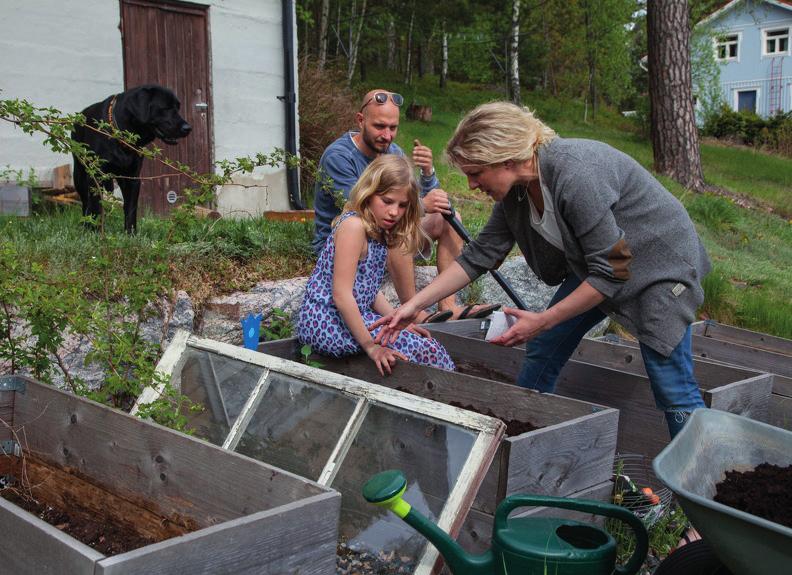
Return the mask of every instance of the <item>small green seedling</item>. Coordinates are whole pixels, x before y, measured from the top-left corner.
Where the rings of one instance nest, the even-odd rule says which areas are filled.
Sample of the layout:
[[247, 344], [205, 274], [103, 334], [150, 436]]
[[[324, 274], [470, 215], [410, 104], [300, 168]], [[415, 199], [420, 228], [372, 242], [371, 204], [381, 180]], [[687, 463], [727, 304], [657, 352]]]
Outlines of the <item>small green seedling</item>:
[[303, 363], [310, 366], [315, 367], [321, 367], [324, 365], [320, 362], [315, 360], [310, 359], [312, 352], [312, 347], [308, 344], [306, 344], [301, 347], [300, 351], [302, 358]]

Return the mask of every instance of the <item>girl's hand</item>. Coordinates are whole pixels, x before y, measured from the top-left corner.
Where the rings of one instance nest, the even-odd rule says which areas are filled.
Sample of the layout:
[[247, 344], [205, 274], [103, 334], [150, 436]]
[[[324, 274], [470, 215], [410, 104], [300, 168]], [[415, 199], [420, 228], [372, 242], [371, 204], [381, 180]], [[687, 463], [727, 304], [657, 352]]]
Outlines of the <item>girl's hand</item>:
[[406, 328], [414, 322], [420, 310], [416, 309], [413, 305], [408, 302], [392, 312], [384, 316], [369, 326], [369, 331], [372, 331], [378, 327], [384, 326], [376, 336], [373, 341], [379, 344], [386, 345], [395, 342], [399, 335], [401, 330]]
[[407, 358], [400, 352], [377, 344], [372, 341], [370, 345], [368, 345], [364, 348], [369, 358], [373, 360], [379, 371], [384, 377], [386, 370], [388, 374], [392, 373], [392, 367], [395, 363], [397, 358], [407, 361]]
[[502, 334], [496, 338], [490, 340], [490, 343], [511, 347], [523, 343], [532, 339], [547, 329], [548, 325], [547, 317], [544, 312], [538, 313], [520, 310], [516, 308], [503, 307], [502, 311], [511, 316], [517, 318], [517, 322]]

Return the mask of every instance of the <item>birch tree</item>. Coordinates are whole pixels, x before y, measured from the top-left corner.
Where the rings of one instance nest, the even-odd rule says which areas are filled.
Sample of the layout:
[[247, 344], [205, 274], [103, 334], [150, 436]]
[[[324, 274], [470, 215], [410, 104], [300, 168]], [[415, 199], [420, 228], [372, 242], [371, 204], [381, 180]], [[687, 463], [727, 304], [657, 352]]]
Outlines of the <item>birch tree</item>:
[[510, 33], [510, 42], [509, 59], [510, 63], [509, 80], [509, 89], [511, 101], [518, 106], [521, 102], [520, 89], [519, 60], [519, 41], [520, 19], [520, 8], [521, 0], [513, 0]]
[[324, 68], [327, 56], [328, 38], [329, 5], [329, 0], [322, 0], [320, 15], [319, 45], [318, 56], [318, 66], [320, 70]]

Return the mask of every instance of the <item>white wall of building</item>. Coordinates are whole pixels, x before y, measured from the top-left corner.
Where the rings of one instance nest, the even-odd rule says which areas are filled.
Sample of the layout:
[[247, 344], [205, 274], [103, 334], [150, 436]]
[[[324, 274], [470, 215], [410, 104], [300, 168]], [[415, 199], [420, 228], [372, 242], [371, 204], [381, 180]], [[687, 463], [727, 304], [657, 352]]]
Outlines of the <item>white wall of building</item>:
[[[0, 99], [24, 98], [37, 106], [51, 106], [68, 113], [78, 112], [91, 104], [123, 90], [123, 61], [120, 29], [120, 2], [116, 0], [0, 0]], [[282, 9], [280, 0], [192, 0], [196, 4], [209, 5], [210, 61], [213, 107], [213, 157], [215, 161], [269, 152], [285, 145], [285, 104], [277, 98], [285, 93], [282, 35]], [[256, 215], [265, 210], [289, 209], [285, 169], [261, 169], [243, 180], [245, 187], [229, 186], [219, 192], [218, 208], [227, 214]], [[26, 170], [33, 167], [43, 184], [50, 180], [52, 168], [72, 161], [70, 157], [54, 154], [42, 145], [43, 137], [29, 135], [3, 121], [0, 125], [0, 166]]]

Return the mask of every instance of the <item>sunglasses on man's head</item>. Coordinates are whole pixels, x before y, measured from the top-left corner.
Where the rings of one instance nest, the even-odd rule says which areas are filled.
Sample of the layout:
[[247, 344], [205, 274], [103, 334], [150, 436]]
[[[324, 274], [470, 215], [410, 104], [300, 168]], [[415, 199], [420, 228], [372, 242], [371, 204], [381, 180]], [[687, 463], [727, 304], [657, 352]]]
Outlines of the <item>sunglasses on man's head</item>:
[[391, 100], [397, 107], [401, 107], [403, 103], [403, 96], [397, 93], [377, 92], [369, 99], [368, 99], [360, 109], [361, 112], [367, 105], [373, 101], [379, 105], [385, 104], [387, 102], [389, 95]]

